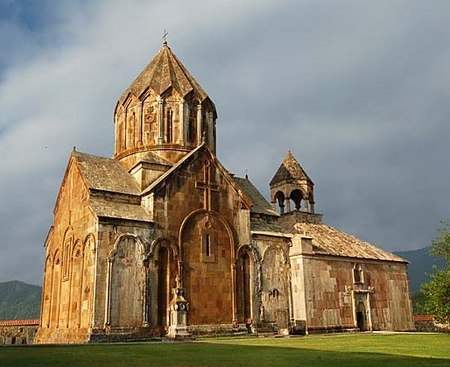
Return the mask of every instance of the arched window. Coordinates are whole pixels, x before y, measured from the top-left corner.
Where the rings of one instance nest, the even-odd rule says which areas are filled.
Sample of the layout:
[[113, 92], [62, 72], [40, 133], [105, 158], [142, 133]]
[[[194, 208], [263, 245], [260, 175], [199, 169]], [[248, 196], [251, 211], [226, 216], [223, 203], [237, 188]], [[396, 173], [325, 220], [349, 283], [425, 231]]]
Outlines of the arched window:
[[296, 189], [291, 192], [290, 197], [293, 201], [295, 206], [295, 210], [299, 211], [301, 208], [301, 202], [303, 198], [303, 194], [302, 193], [299, 189]]
[[195, 125], [196, 121], [192, 114], [189, 116], [188, 127], [187, 136], [187, 140], [189, 143], [193, 143], [195, 138]]
[[359, 284], [364, 283], [364, 276], [362, 268], [360, 264], [355, 264], [353, 268], [353, 279], [355, 284]]
[[276, 192], [276, 193], [274, 198], [276, 203], [278, 206], [280, 214], [284, 214], [285, 200], [285, 196], [283, 192], [280, 191]]
[[166, 123], [167, 121], [167, 143], [172, 143], [173, 141], [173, 111], [170, 109], [168, 109], [167, 112]]

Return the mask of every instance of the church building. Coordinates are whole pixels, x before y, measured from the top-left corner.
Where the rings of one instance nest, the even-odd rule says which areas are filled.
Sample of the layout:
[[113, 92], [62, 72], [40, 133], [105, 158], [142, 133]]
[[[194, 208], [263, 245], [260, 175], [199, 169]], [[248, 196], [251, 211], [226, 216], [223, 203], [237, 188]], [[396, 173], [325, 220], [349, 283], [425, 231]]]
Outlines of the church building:
[[315, 213], [314, 184], [290, 151], [270, 182], [271, 198], [268, 202], [248, 178], [236, 177], [223, 166], [216, 156], [216, 131], [217, 111], [214, 103], [165, 42], [162, 48], [119, 98], [114, 111], [115, 151], [113, 159], [74, 151], [70, 156], [54, 209], [54, 222], [45, 241], [45, 261], [40, 325], [36, 337], [37, 343], [78, 343], [139, 340], [157, 336], [181, 339], [193, 335], [273, 332], [283, 334], [359, 330], [413, 330], [413, 322], [406, 261], [324, 223], [321, 215]]

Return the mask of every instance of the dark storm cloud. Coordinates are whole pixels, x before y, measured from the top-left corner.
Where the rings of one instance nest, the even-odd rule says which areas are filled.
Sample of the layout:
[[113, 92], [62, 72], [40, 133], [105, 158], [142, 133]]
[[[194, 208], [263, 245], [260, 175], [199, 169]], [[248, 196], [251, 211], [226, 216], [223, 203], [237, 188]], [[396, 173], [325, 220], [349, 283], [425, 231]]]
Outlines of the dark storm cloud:
[[[13, 15], [0, 18], [1, 35], [0, 44], [5, 51], [0, 58], [0, 151], [1, 238], [0, 280], [17, 279], [40, 283], [43, 254], [42, 245], [52, 220], [52, 209], [72, 145], [89, 153], [111, 156], [113, 144], [112, 112], [117, 98], [160, 47], [160, 36], [164, 28], [169, 29], [169, 42], [173, 50], [215, 101], [219, 112], [218, 131], [219, 157], [229, 169], [240, 176], [247, 172], [263, 193], [268, 194], [268, 183], [287, 151], [291, 149], [315, 183], [317, 208], [329, 223], [390, 250], [417, 248], [428, 244], [441, 220], [450, 218], [448, 158], [450, 61], [449, 37], [450, 5], [447, 1], [284, 1], [225, 2], [149, 2], [66, 1], [52, 8], [47, 1], [43, 7], [21, 15], [22, 9], [11, 0]], [[34, 12], [39, 20], [31, 24]]]

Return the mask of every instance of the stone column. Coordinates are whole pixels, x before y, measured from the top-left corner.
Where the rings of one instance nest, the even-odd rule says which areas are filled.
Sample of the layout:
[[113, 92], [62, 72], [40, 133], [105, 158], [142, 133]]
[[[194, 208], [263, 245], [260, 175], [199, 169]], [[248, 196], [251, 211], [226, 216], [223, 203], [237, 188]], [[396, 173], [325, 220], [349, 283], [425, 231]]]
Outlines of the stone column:
[[164, 111], [164, 99], [160, 97], [159, 96], [158, 104], [159, 108], [158, 109], [158, 144], [163, 144], [165, 139], [164, 138], [164, 115], [163, 117]]
[[202, 141], [202, 132], [203, 134], [202, 125], [202, 107], [200, 103], [197, 106], [197, 145], [200, 145]]
[[211, 112], [207, 113], [207, 128], [208, 134], [207, 139], [208, 145], [211, 150], [211, 151], [215, 152], [214, 147], [214, 143], [213, 124], [213, 114], [214, 113]]
[[192, 143], [192, 141], [193, 137], [190, 137], [191, 140], [188, 139], [189, 132], [190, 116], [190, 109], [189, 104], [185, 103], [184, 108], [184, 125], [185, 123], [184, 130], [184, 140], [186, 144], [188, 144]]
[[231, 266], [231, 270], [232, 296], [232, 311], [233, 319], [232, 321], [233, 327], [237, 327], [238, 325], [237, 304], [237, 296], [236, 292], [237, 290], [236, 277], [236, 273], [237, 269], [236, 268], [235, 259], [233, 259], [233, 262]]
[[125, 117], [124, 116], [123, 131], [123, 147], [122, 145], [123, 150], [125, 150], [127, 149], [128, 137], [128, 108], [126, 108], [124, 113]]
[[186, 128], [185, 123], [185, 116], [184, 107], [185, 103], [184, 99], [181, 99], [179, 103], [179, 143], [184, 146], [185, 144], [186, 139], [185, 138], [185, 132]]
[[150, 323], [149, 320], [149, 290], [148, 292], [149, 284], [149, 262], [147, 258], [145, 261], [144, 259], [145, 279], [145, 287], [144, 291], [143, 308], [143, 325], [144, 327], [148, 327]]
[[310, 212], [309, 201], [309, 199], [304, 199], [303, 202], [303, 208], [305, 212]]
[[108, 263], [106, 278], [106, 285], [105, 304], [104, 326], [109, 326], [111, 323], [110, 317], [111, 315], [111, 285], [112, 271], [114, 258], [111, 257], [107, 259]]
[[291, 208], [290, 197], [286, 197], [287, 209], [288, 214], [290, 211], [291, 213]]
[[144, 121], [144, 103], [142, 100], [139, 104], [139, 115], [137, 120], [138, 120], [137, 124], [138, 128], [138, 132], [137, 145], [140, 146], [142, 145], [143, 141]]

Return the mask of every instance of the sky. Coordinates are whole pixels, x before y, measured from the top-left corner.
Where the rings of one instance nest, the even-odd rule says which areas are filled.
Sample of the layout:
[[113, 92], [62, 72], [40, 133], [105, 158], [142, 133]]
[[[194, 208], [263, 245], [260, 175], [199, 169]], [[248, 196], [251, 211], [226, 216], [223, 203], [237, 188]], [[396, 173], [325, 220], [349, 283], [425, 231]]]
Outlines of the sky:
[[240, 176], [247, 175], [268, 198], [268, 184], [287, 152], [291, 150], [315, 184], [316, 212], [323, 213], [325, 222], [389, 251], [415, 249], [430, 245], [442, 220], [450, 220], [450, 1], [446, 0], [330, 0], [162, 1], [140, 0], [1, 0], [0, 8], [0, 282], [15, 279], [37, 284], [42, 282], [43, 245], [53, 218], [53, 208], [71, 150], [75, 145], [78, 151], [105, 156], [113, 156], [113, 112], [117, 99], [161, 47], [164, 28], [168, 30], [168, 41], [173, 51], [204, 88], [217, 107], [218, 157], [229, 170]]

